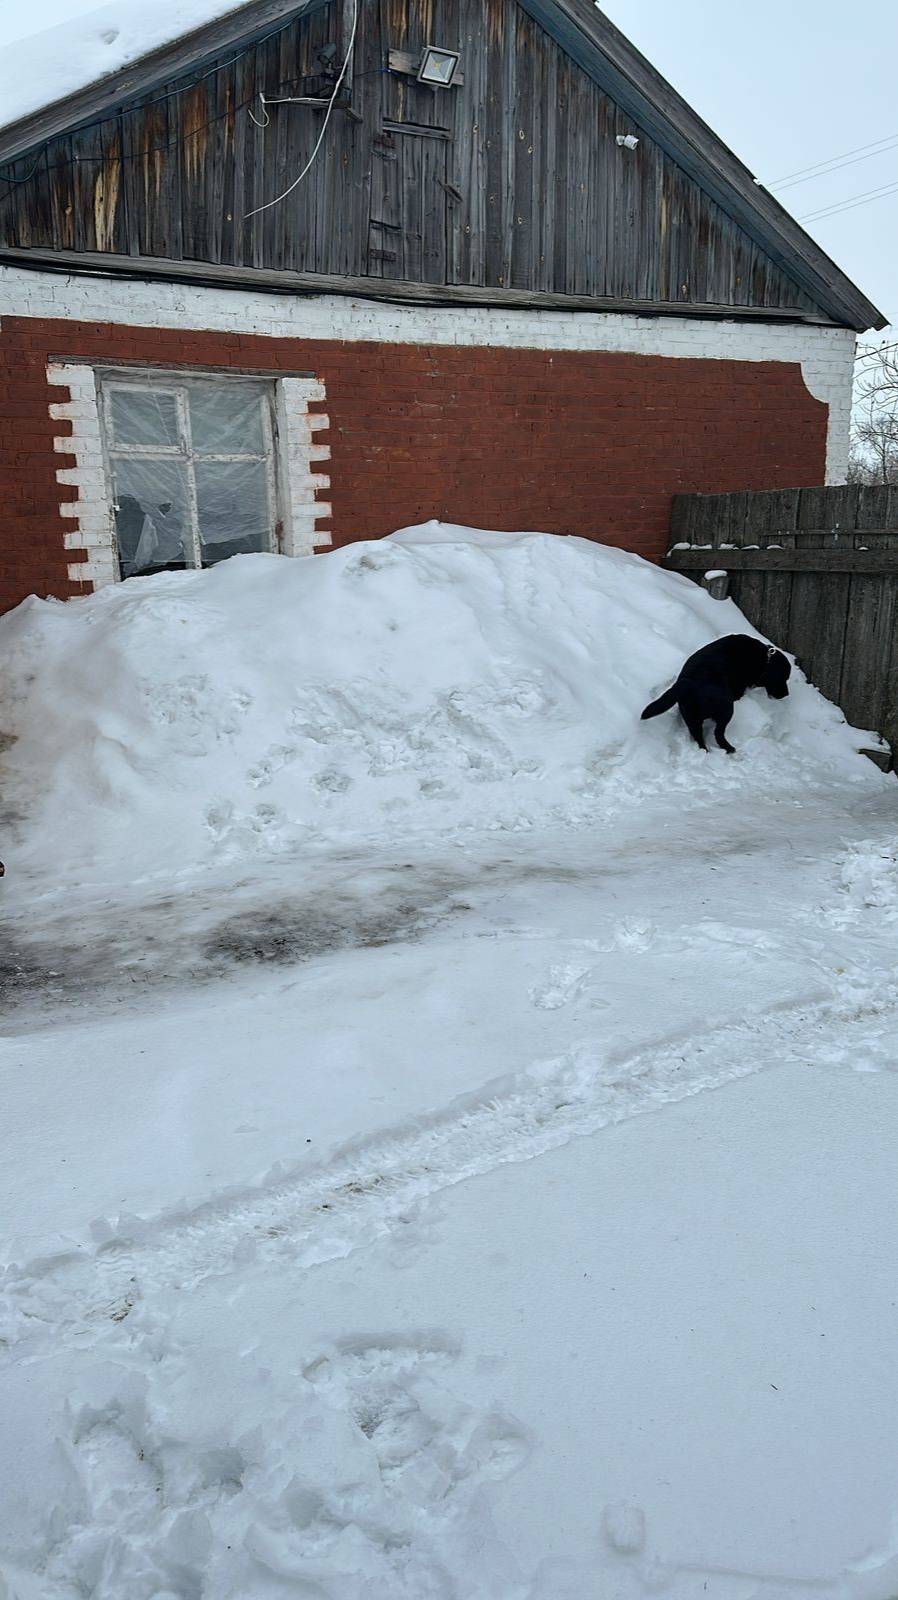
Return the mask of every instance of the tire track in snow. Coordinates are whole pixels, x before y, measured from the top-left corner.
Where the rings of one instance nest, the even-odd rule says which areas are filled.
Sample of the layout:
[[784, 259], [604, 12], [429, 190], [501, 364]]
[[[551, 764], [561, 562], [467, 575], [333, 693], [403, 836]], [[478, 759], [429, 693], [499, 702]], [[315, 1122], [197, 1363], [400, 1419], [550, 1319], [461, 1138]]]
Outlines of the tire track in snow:
[[595, 1044], [585, 1044], [455, 1101], [441, 1113], [349, 1147], [320, 1168], [302, 1170], [238, 1194], [225, 1194], [191, 1211], [129, 1223], [96, 1246], [8, 1267], [0, 1296], [0, 1342], [13, 1357], [53, 1336], [119, 1323], [161, 1289], [192, 1287], [208, 1278], [236, 1272], [249, 1263], [277, 1258], [305, 1270], [366, 1246], [402, 1224], [419, 1203], [452, 1186], [506, 1164], [526, 1161], [579, 1137], [791, 1060], [810, 1061], [848, 1039], [855, 1053], [863, 1040], [856, 1028], [898, 1010], [898, 986], [873, 973], [865, 985], [833, 1000], [812, 1000], [718, 1028], [697, 1039], [693, 1034], [617, 1059], [606, 1059]]

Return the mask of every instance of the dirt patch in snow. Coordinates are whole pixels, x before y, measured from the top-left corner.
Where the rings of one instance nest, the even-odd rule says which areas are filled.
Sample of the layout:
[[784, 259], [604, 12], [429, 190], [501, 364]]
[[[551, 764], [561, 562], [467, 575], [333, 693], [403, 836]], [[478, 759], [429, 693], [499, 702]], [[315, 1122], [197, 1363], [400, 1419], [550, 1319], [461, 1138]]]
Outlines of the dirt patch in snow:
[[392, 905], [366, 906], [347, 900], [330, 910], [323, 910], [319, 902], [285, 902], [280, 905], [242, 912], [223, 921], [205, 940], [201, 954], [217, 974], [235, 963], [270, 963], [288, 965], [352, 948], [372, 948], [414, 940], [438, 921], [470, 909], [466, 903], [440, 898], [434, 902], [405, 898]]
[[330, 882], [320, 881], [293, 895], [285, 892], [282, 874], [275, 893], [267, 892], [265, 881], [233, 887], [209, 886], [178, 896], [169, 892], [137, 903], [95, 904], [76, 913], [68, 910], [44, 921], [42, 934], [37, 938], [21, 918], [0, 925], [0, 1005], [5, 1021], [19, 1028], [29, 1015], [39, 1023], [112, 997], [127, 1006], [139, 991], [216, 982], [243, 965], [289, 967], [345, 951], [412, 942], [449, 920], [463, 916], [472, 909], [465, 893], [476, 874], [406, 864], [349, 877], [332, 866]]

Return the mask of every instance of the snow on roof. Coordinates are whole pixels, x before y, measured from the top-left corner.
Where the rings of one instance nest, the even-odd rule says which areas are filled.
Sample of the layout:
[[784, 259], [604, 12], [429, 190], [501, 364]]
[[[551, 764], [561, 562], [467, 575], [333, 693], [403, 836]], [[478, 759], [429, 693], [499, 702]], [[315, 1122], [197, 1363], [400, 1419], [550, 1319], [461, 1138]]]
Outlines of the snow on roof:
[[84, 10], [60, 24], [11, 42], [0, 42], [0, 127], [6, 126], [94, 82], [236, 8], [238, 0], [111, 0], [105, 5]]

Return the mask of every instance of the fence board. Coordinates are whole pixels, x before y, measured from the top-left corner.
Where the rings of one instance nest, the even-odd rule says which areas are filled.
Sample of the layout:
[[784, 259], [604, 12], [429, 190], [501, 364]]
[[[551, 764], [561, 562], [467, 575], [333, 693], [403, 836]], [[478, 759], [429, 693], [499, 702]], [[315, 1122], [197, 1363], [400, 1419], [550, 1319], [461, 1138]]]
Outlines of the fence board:
[[[773, 639], [786, 635], [792, 595], [792, 573], [771, 574], [768, 567], [764, 575], [759, 611], [763, 621], [757, 624], [766, 635]], [[800, 490], [782, 490], [765, 495], [764, 505], [758, 510], [766, 514], [767, 528], [766, 536], [762, 532], [760, 541], [763, 546], [770, 542], [778, 543], [784, 551], [796, 548], [797, 534], [787, 531], [796, 528]]]
[[[898, 643], [896, 639], [898, 582], [883, 575], [857, 573], [850, 578], [851, 590], [838, 700], [850, 723], [879, 729], [894, 747], [898, 750]], [[867, 511], [879, 523], [891, 520], [898, 525], [898, 488], [886, 488], [881, 496], [887, 503], [882, 507], [863, 505], [859, 513], [859, 527], [855, 537], [856, 548], [864, 546], [871, 555], [884, 555], [898, 547], [898, 533], [883, 532], [879, 527], [865, 532], [863, 525]]]
[[688, 544], [694, 543], [694, 531], [699, 497], [694, 495], [676, 494], [672, 500], [670, 524], [670, 536], [672, 545], [681, 542]]
[[[822, 677], [829, 678], [827, 644], [829, 638], [821, 639], [821, 612], [825, 606], [827, 586], [834, 581], [831, 576], [799, 570], [794, 573], [788, 628], [790, 647], [809, 677], [822, 688]], [[825, 519], [825, 489], [809, 488], [801, 491], [798, 512], [798, 529], [819, 530]], [[809, 531], [804, 545], [824, 549], [832, 545], [832, 538], [823, 532], [812, 540]], [[835, 629], [838, 633], [840, 650], [844, 634], [844, 614], [836, 618]]]
[[[759, 507], [753, 506], [751, 494], [739, 494], [737, 523], [730, 535], [732, 542], [741, 547], [758, 544], [762, 525], [769, 520], [771, 508], [766, 502]], [[738, 604], [751, 615], [763, 615], [766, 578], [761, 570], [746, 566], [738, 581]]]

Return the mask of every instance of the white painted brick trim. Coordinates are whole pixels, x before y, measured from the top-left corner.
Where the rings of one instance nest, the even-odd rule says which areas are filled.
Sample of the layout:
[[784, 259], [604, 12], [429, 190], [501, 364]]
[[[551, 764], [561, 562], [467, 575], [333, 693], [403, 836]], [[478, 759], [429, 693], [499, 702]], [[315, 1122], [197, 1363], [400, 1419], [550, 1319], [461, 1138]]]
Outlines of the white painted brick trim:
[[856, 353], [856, 335], [850, 330], [836, 330], [845, 336], [841, 373], [835, 362], [803, 358], [801, 363], [804, 382], [810, 394], [828, 406], [826, 462], [826, 484], [844, 484], [847, 480], [850, 444], [850, 426]]
[[69, 580], [98, 588], [116, 580], [117, 571], [112, 510], [105, 472], [96, 381], [93, 367], [84, 364], [51, 363], [47, 370], [48, 385], [68, 387], [71, 400], [50, 403], [50, 416], [56, 420], [71, 420], [73, 429], [71, 437], [59, 436], [53, 440], [56, 452], [75, 455], [76, 468], [57, 468], [56, 476], [58, 483], [78, 486], [78, 500], [59, 503], [60, 516], [77, 521], [77, 526], [64, 534], [64, 546], [69, 549], [87, 549], [88, 561], [68, 564]]
[[322, 413], [308, 414], [309, 401], [325, 401], [325, 388], [318, 380], [303, 378], [284, 378], [278, 381], [276, 407], [278, 427], [280, 489], [284, 515], [283, 548], [286, 555], [303, 555], [332, 542], [330, 533], [315, 528], [315, 521], [331, 517], [331, 505], [316, 500], [316, 491], [330, 489], [330, 476], [314, 470], [313, 464], [330, 459], [330, 446], [313, 441], [313, 431], [329, 425], [329, 418]]
[[851, 330], [819, 326], [603, 313], [515, 310], [497, 308], [402, 306], [341, 296], [294, 297], [187, 285], [35, 272], [17, 267], [0, 268], [0, 314], [115, 323], [129, 326], [179, 328], [281, 338], [635, 353], [675, 358], [799, 363], [809, 392], [828, 406], [827, 482], [843, 482], [847, 466], [848, 430], [856, 337]]

